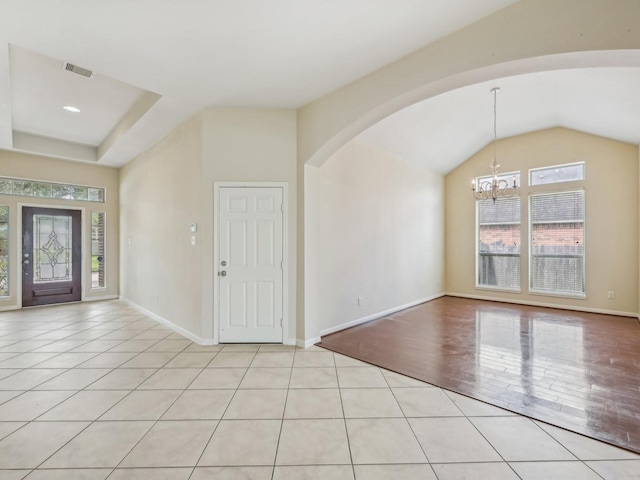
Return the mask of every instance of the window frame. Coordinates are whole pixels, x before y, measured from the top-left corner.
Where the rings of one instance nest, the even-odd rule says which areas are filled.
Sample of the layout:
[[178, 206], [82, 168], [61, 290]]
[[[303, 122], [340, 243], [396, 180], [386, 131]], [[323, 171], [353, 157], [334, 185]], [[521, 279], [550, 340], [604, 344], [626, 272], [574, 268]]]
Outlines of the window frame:
[[[500, 286], [493, 286], [480, 283], [480, 231], [481, 227], [480, 220], [480, 206], [482, 201], [491, 201], [491, 199], [485, 200], [476, 200], [475, 205], [475, 279], [474, 281], [476, 289], [483, 290], [503, 292], [514, 293], [522, 293], [522, 198], [518, 192], [514, 196], [504, 200], [510, 200], [517, 197], [519, 201], [519, 220], [517, 224], [519, 226], [520, 242], [520, 250], [517, 256], [519, 259], [519, 275], [518, 286], [512, 288]], [[516, 225], [515, 222], [505, 222], [504, 225]], [[508, 174], [510, 176], [521, 172], [513, 172]]]
[[[90, 251], [90, 261], [89, 278], [91, 279], [90, 290], [94, 291], [107, 290], [107, 280], [106, 263], [104, 260], [106, 258], [107, 242], [107, 237], [106, 233], [107, 227], [107, 213], [103, 210], [92, 210], [89, 212], [90, 218], [89, 226], [90, 232], [90, 240], [91, 244]], [[93, 259], [93, 213], [101, 214], [103, 218], [103, 262], [103, 285], [94, 287], [93, 284], [93, 272], [91, 267]]]
[[[586, 191], [584, 187], [574, 188], [558, 189], [542, 189], [538, 192], [534, 191], [528, 193], [528, 220], [527, 224], [528, 232], [528, 293], [534, 295], [550, 296], [557, 297], [579, 299], [587, 299], [586, 255], [587, 249], [586, 230], [587, 232], [587, 208]], [[533, 226], [532, 203], [531, 198], [535, 196], [549, 196], [559, 194], [573, 193], [576, 192], [582, 192], [583, 198], [582, 239], [582, 278], [583, 292], [543, 290], [537, 290], [533, 288]], [[547, 187], [554, 184], [535, 185], [534, 187]], [[575, 180], [574, 182], [578, 182], [583, 180]], [[565, 182], [557, 182], [564, 184]]]
[[0, 293], [0, 300], [8, 300], [11, 296], [11, 269], [12, 265], [11, 258], [11, 230], [10, 225], [11, 211], [11, 207], [8, 205], [0, 205], [0, 208], [6, 208], [7, 212], [7, 220], [6, 224], [7, 226], [6, 241], [7, 257], [6, 276], [7, 290], [6, 294]]
[[[68, 183], [59, 183], [34, 179], [0, 176], [0, 181], [6, 181], [11, 183], [11, 192], [0, 192], [0, 195], [5, 195], [23, 197], [42, 199], [49, 199], [71, 201], [106, 204], [107, 200], [107, 191], [106, 187], [100, 187], [92, 185], [83, 185]], [[42, 195], [34, 194], [32, 190], [30, 193], [16, 193], [13, 191], [15, 182], [34, 183], [42, 185], [47, 185], [51, 187], [51, 193], [48, 195]], [[70, 198], [55, 196], [53, 194], [54, 187], [70, 189], [80, 188], [87, 189], [87, 198]], [[95, 190], [101, 192], [102, 196], [101, 200], [90, 200], [89, 190]]]
[[[581, 182], [585, 181], [586, 177], [586, 165], [584, 161], [573, 162], [553, 165], [528, 169], [527, 180], [528, 186], [534, 188], [564, 184], [575, 182]], [[579, 165], [583, 166], [582, 168], [583, 177], [580, 179], [564, 180], [552, 182], [533, 184], [532, 181], [532, 175], [537, 171], [555, 169], [566, 167], [575, 166]]]

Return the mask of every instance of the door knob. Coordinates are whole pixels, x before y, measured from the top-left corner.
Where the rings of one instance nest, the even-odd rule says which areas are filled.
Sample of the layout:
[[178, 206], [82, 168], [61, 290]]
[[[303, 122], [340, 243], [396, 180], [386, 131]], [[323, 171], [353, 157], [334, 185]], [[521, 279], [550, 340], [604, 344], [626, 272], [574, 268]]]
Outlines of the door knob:
[[227, 274], [227, 272], [223, 270], [224, 271], [220, 271], [219, 274], [221, 276], [225, 277]]
[[24, 262], [24, 264], [28, 264], [31, 262], [28, 260], [24, 260], [23, 264]]

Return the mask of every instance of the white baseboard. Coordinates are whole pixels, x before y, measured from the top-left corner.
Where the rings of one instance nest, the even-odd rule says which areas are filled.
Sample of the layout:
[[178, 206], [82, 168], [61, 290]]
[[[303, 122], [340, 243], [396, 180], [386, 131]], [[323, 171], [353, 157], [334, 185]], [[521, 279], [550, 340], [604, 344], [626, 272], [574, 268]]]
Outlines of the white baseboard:
[[117, 299], [120, 297], [117, 295], [112, 295], [114, 294], [110, 295], [98, 296], [87, 297], [82, 300], [84, 302], [97, 301], [110, 300]]
[[[399, 306], [395, 307], [347, 322], [321, 331], [320, 334], [321, 337], [327, 335], [371, 321], [415, 306], [441, 297], [445, 295], [445, 293], [441, 293], [418, 300]], [[314, 342], [316, 343], [321, 340], [319, 338]]]
[[492, 297], [483, 295], [464, 294], [448, 292], [444, 295], [455, 297], [499, 302], [513, 304], [551, 308], [574, 311], [580, 311], [590, 313], [594, 313], [630, 317], [637, 318], [640, 322], [640, 314], [632, 312], [627, 312], [611, 310], [591, 308], [587, 307], [579, 307], [549, 303], [514, 300], [496, 297]]
[[[82, 303], [94, 301], [108, 300], [119, 299], [118, 295], [104, 295], [106, 296], [84, 298], [79, 302], [69, 302], [72, 303]], [[7, 311], [19, 310], [23, 307], [13, 304], [15, 305], [0, 306], [0, 312]], [[65, 303], [61, 303], [59, 304], [43, 305], [43, 307], [60, 305], [64, 307]]]
[[296, 344], [298, 347], [303, 348], [307, 348], [316, 344], [317, 343], [321, 341], [321, 337], [320, 336], [305, 340], [303, 339], [297, 339]]
[[213, 345], [215, 344], [212, 339], [204, 339], [160, 316], [141, 306], [129, 299], [121, 295], [118, 297], [127, 304], [143, 313], [147, 316], [170, 328], [176, 332], [186, 337], [200, 345]]

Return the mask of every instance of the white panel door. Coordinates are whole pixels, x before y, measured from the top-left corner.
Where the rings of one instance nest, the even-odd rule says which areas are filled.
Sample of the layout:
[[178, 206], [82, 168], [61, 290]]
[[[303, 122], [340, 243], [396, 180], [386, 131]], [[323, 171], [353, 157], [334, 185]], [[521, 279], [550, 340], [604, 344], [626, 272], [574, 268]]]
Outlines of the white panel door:
[[279, 187], [220, 187], [218, 202], [219, 221], [218, 283], [219, 301], [220, 343], [282, 343], [283, 339], [283, 189]]

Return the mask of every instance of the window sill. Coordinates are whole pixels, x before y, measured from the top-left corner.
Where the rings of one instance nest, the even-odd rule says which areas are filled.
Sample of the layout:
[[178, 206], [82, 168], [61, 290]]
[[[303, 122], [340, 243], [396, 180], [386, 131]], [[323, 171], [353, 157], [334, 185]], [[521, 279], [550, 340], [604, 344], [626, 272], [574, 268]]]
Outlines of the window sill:
[[541, 296], [546, 296], [550, 297], [563, 298], [586, 300], [587, 298], [586, 294], [579, 294], [563, 293], [557, 292], [559, 293], [539, 291], [529, 290], [528, 293], [532, 295]]
[[510, 289], [506, 288], [494, 287], [475, 285], [476, 290], [491, 291], [507, 293], [519, 294], [523, 293], [521, 289]]

